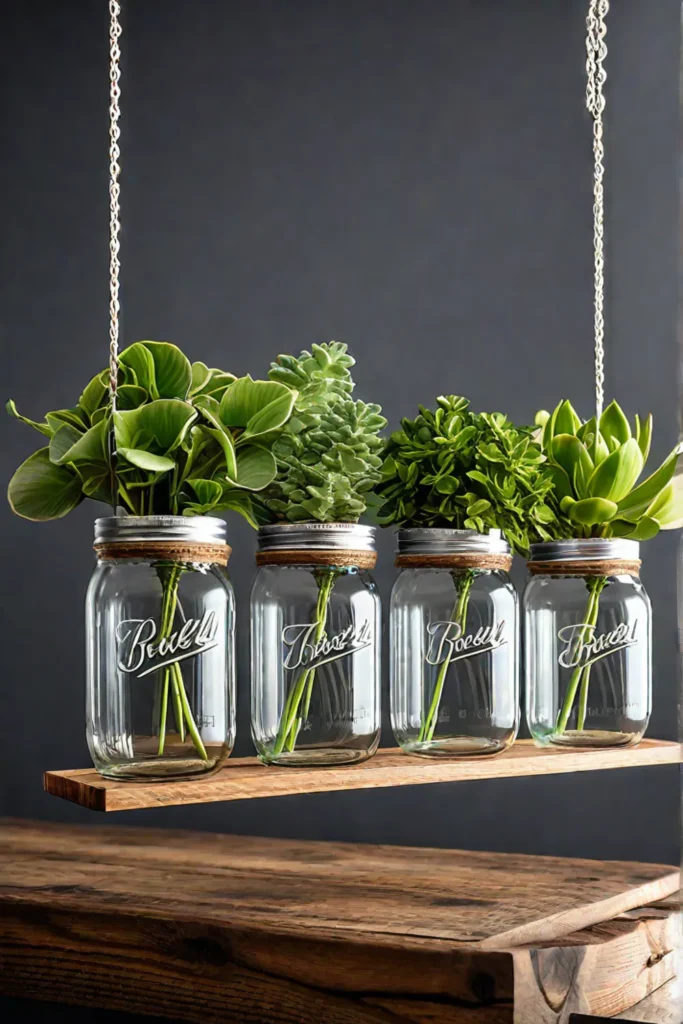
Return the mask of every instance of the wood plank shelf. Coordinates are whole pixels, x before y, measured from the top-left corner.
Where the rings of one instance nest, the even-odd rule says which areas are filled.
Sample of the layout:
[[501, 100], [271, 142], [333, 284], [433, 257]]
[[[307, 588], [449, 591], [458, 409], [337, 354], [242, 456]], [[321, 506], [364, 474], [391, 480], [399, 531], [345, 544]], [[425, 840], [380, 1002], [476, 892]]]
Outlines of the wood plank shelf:
[[356, 766], [322, 768], [285, 768], [262, 765], [256, 758], [230, 759], [215, 775], [188, 781], [121, 782], [105, 779], [93, 769], [45, 772], [44, 787], [47, 792], [94, 810], [109, 812], [178, 805], [273, 797], [324, 792], [546, 775], [679, 763], [681, 759], [681, 744], [646, 738], [638, 746], [589, 750], [539, 749], [529, 740], [519, 740], [504, 754], [491, 758], [486, 757], [452, 760], [430, 759], [408, 756], [396, 749], [380, 749], [372, 759]]
[[299, 1021], [351, 1024], [568, 1024], [574, 1013], [617, 1017], [676, 977], [676, 950], [680, 943], [679, 871], [663, 865], [437, 849], [269, 839], [167, 830], [4, 821], [0, 823], [0, 994], [168, 1017], [197, 1024], [255, 1021], [283, 1024]]

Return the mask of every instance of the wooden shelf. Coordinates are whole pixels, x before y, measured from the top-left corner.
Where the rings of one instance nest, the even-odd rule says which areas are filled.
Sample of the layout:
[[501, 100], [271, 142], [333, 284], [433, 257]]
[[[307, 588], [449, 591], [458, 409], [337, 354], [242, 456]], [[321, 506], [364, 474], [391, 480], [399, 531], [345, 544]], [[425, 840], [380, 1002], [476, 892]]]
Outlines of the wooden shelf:
[[638, 746], [595, 750], [538, 749], [530, 740], [520, 740], [501, 756], [451, 760], [431, 759], [407, 756], [396, 749], [380, 749], [372, 759], [359, 765], [324, 769], [268, 767], [253, 758], [230, 759], [218, 773], [203, 779], [177, 782], [121, 782], [105, 779], [93, 769], [45, 772], [44, 788], [49, 793], [97, 811], [119, 811], [177, 805], [285, 796], [311, 793], [569, 773], [677, 763], [681, 762], [681, 747], [678, 743], [645, 738]]
[[226, 1021], [317, 1022], [328, 1024], [417, 1024], [458, 1021], [480, 1024], [534, 1024], [567, 1021], [573, 1010], [617, 1017], [675, 977], [680, 924], [679, 870], [663, 865], [437, 849], [270, 839], [153, 829], [0, 821], [0, 994], [170, 1017], [195, 1024], [221, 1024]]

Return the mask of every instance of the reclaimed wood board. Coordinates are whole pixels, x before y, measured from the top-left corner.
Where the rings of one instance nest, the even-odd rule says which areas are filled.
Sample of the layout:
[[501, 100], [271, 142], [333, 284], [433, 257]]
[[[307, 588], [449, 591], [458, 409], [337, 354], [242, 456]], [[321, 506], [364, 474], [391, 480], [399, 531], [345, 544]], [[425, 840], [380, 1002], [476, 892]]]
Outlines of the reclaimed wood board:
[[209, 777], [181, 782], [121, 782], [105, 779], [92, 768], [66, 771], [47, 771], [44, 776], [44, 788], [49, 793], [97, 811], [120, 811], [165, 806], [272, 797], [321, 792], [569, 773], [677, 763], [681, 762], [681, 744], [669, 741], [643, 739], [638, 746], [590, 750], [540, 749], [529, 740], [519, 740], [507, 751], [499, 756], [452, 760], [431, 759], [409, 756], [396, 749], [380, 749], [374, 757], [360, 765], [324, 768], [292, 768], [262, 765], [255, 757], [229, 759], [221, 770]]
[[680, 882], [677, 870], [665, 866], [459, 851], [278, 840], [158, 830], [50, 825], [8, 821], [0, 829], [0, 993], [154, 1014], [205, 1024], [318, 1021], [334, 1024], [429, 1024], [568, 1024], [570, 1013], [616, 1011], [632, 1006], [671, 977], [679, 905], [670, 899]]

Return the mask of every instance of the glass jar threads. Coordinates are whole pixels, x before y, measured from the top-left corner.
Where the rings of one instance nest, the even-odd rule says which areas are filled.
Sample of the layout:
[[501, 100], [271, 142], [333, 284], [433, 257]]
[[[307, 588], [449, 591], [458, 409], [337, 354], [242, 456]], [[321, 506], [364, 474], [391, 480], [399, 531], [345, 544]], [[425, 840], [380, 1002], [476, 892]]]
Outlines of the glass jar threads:
[[263, 526], [259, 531], [258, 570], [251, 597], [252, 697], [252, 734], [259, 757], [267, 764], [321, 766], [361, 762], [377, 750], [380, 732], [380, 598], [369, 570], [376, 564], [374, 528], [351, 523], [306, 523]]
[[525, 591], [527, 716], [529, 729], [537, 744], [576, 747], [603, 747], [638, 743], [646, 730], [651, 710], [651, 609], [649, 599], [639, 579], [639, 544], [633, 540], [595, 538], [532, 544], [529, 566], [531, 576]]
[[86, 609], [87, 679], [87, 738], [93, 762], [100, 774], [117, 779], [174, 779], [205, 774], [217, 768], [231, 752], [235, 731], [234, 632], [234, 594], [225, 569], [231, 548], [225, 542], [225, 522], [211, 517], [156, 516], [138, 517], [121, 516], [95, 520], [95, 546], [97, 565], [88, 588]]
[[484, 535], [471, 530], [417, 528], [399, 530], [396, 564], [401, 570], [393, 588], [391, 600], [391, 721], [396, 740], [406, 752], [431, 756], [464, 756], [497, 754], [506, 749], [515, 739], [519, 721], [518, 666], [518, 599], [508, 575], [512, 560], [509, 546], [498, 530]]

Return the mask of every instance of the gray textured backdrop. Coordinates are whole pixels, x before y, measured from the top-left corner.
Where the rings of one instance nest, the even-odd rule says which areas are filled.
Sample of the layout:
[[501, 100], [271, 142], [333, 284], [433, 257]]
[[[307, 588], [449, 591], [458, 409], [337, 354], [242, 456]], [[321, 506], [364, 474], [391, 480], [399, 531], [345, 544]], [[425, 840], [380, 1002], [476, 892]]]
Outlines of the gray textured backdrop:
[[[262, 376], [273, 355], [332, 338], [349, 342], [357, 359], [358, 395], [382, 403], [392, 424], [444, 391], [468, 394], [477, 408], [502, 409], [521, 422], [568, 395], [587, 416], [592, 403], [591, 182], [590, 124], [583, 108], [584, 0], [257, 0], [140, 1], [127, 4], [124, 84], [123, 273], [124, 340], [168, 339], [209, 363]], [[6, 393], [29, 415], [73, 404], [83, 383], [104, 364], [107, 344], [106, 5], [102, 0], [54, 3], [3, 3], [4, 151], [0, 174], [4, 252], [0, 300]], [[280, 835], [674, 861], [677, 857], [677, 773], [674, 767], [602, 774], [303, 797], [121, 815], [116, 822]], [[608, 389], [629, 409], [656, 412], [654, 457], [663, 457], [677, 434], [678, 0], [619, 0], [610, 16], [608, 168]], [[97, 822], [101, 817], [42, 795], [41, 770], [88, 764], [83, 725], [83, 595], [91, 569], [92, 506], [83, 505], [65, 521], [35, 526], [2, 511], [2, 810], [15, 815]], [[655, 708], [650, 735], [676, 737], [675, 536], [648, 543], [644, 576], [655, 605]], [[239, 754], [249, 753], [247, 615], [253, 544], [249, 529], [232, 520], [233, 575], [239, 602]], [[3, 420], [1, 479], [37, 444], [28, 428]], [[385, 597], [392, 580], [391, 537], [382, 537], [379, 577]]]

